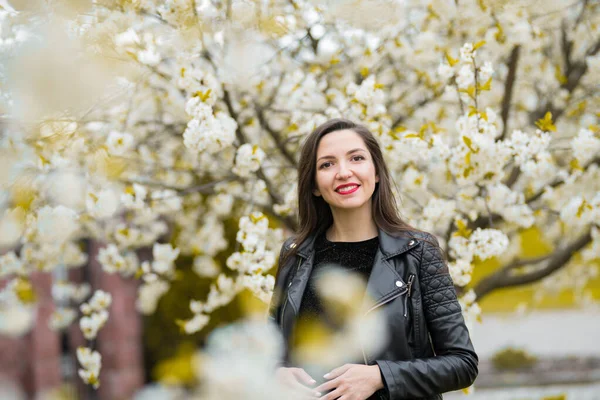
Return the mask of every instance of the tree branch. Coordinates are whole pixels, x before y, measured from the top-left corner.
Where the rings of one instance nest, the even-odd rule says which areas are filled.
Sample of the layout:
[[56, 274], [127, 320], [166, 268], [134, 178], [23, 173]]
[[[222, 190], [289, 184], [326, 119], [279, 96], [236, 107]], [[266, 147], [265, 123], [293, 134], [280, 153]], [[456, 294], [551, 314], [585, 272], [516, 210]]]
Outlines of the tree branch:
[[[550, 275], [568, 263], [575, 253], [579, 251], [592, 241], [590, 229], [587, 232], [580, 236], [572, 243], [565, 247], [554, 252], [551, 256], [547, 258], [549, 261], [547, 265], [530, 273], [517, 275], [510, 272], [517, 267], [528, 264], [527, 260], [522, 260], [518, 262], [510, 264], [480, 281], [474, 288], [474, 290], [479, 300], [494, 290], [501, 288], [519, 286], [535, 282]], [[543, 262], [543, 258], [533, 260], [533, 263]]]
[[[236, 130], [236, 136], [240, 144], [250, 143], [242, 130], [238, 114], [235, 110], [232, 103], [229, 91], [223, 86], [223, 91], [224, 95], [223, 98], [227, 108], [232, 118], [238, 122]], [[273, 204], [280, 204], [284, 202], [273, 189], [273, 185], [264, 173], [261, 167], [257, 172], [258, 178], [264, 181], [270, 198]], [[282, 221], [291, 229], [295, 231], [297, 224], [290, 216], [286, 217], [280, 217]], [[273, 215], [277, 214], [271, 210]]]
[[264, 115], [264, 109], [258, 107], [256, 111], [259, 123], [263, 128], [271, 137], [275, 143], [278, 149], [284, 157], [289, 163], [295, 167], [297, 167], [297, 163], [293, 155], [286, 148], [284, 143], [279, 136], [269, 125]]
[[504, 96], [502, 102], [501, 116], [503, 123], [503, 130], [501, 136], [497, 139], [502, 141], [505, 137], [508, 130], [508, 123], [513, 92], [514, 85], [516, 80], [516, 71], [517, 69], [520, 51], [520, 45], [517, 45], [512, 49], [508, 63], [508, 73], [505, 84]]

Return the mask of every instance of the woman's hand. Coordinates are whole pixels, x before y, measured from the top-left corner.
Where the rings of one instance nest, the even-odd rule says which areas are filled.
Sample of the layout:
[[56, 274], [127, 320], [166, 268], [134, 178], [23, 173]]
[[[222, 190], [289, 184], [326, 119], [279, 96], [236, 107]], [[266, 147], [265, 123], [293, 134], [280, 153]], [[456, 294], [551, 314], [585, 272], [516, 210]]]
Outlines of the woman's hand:
[[376, 364], [372, 366], [356, 364], [346, 364], [343, 366], [335, 369], [324, 376], [328, 381], [316, 388], [316, 392], [324, 392], [334, 390], [319, 399], [324, 400], [332, 400], [336, 399], [345, 400], [364, 400], [380, 389], [384, 387], [381, 377], [380, 370]]
[[315, 384], [316, 382], [303, 368], [291, 368], [281, 367], [277, 369], [275, 374], [278, 381], [293, 391], [293, 393], [304, 399], [315, 399], [320, 397], [321, 393], [309, 387]]

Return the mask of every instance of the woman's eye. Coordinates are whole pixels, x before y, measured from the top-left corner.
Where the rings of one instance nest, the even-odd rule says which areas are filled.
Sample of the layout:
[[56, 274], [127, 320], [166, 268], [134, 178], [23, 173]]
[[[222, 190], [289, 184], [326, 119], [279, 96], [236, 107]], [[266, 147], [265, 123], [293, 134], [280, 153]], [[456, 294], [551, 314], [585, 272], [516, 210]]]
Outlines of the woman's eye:
[[322, 164], [321, 163], [320, 169], [326, 168], [330, 165], [328, 164], [332, 164], [330, 162], [326, 162]]
[[364, 160], [365, 158], [364, 156], [358, 155], [359, 156], [355, 156], [353, 157], [354, 161], [356, 159], [360, 160]]

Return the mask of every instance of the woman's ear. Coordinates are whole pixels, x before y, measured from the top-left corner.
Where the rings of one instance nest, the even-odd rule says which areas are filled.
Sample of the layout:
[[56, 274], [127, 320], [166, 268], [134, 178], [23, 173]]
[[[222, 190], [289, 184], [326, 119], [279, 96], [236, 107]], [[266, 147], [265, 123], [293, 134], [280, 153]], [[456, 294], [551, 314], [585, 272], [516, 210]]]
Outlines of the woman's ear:
[[379, 176], [377, 173], [375, 177], [375, 182], [378, 183], [380, 179], [379, 180]]
[[318, 197], [322, 195], [321, 194], [319, 190], [317, 189], [313, 189], [313, 194]]

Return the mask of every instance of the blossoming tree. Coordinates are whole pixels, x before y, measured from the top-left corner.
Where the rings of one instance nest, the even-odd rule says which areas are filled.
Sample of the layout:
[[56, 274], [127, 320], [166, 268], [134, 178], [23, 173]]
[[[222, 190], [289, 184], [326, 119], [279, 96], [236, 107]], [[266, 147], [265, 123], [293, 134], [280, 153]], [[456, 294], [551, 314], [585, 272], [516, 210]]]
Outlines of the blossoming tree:
[[[598, 82], [600, 78], [600, 6], [595, 2], [476, 0], [345, 1], [271, 0], [98, 0], [87, 2], [65, 1], [3, 3], [0, 7], [3, 63], [0, 195], [0, 277], [7, 282], [0, 293], [0, 312], [4, 318], [27, 320], [32, 289], [28, 276], [34, 271], [55, 272], [55, 296], [79, 304], [87, 298], [91, 288], [66, 282], [58, 271], [80, 266], [89, 260], [78, 244], [85, 237], [105, 243], [97, 258], [106, 272], [142, 280], [138, 298], [138, 311], [150, 315], [176, 275], [175, 261], [181, 256], [193, 257], [194, 272], [215, 282], [208, 293], [189, 305], [195, 317], [178, 323], [190, 334], [204, 328], [214, 310], [228, 303], [244, 288], [268, 303], [274, 282], [271, 274], [283, 237], [295, 228], [297, 154], [303, 137], [328, 118], [344, 117], [365, 123], [379, 139], [396, 182], [403, 217], [414, 226], [435, 233], [448, 253], [450, 271], [462, 297], [463, 311], [470, 322], [480, 314], [477, 301], [496, 289], [533, 283], [569, 270], [576, 280], [560, 279], [562, 285], [582, 285], [594, 275], [600, 258], [600, 138]], [[108, 317], [109, 293], [99, 292], [81, 307], [80, 325], [87, 339], [93, 339]], [[83, 380], [97, 386], [101, 357], [89, 347], [78, 352]], [[537, 258], [522, 258], [522, 231], [537, 230], [551, 250]], [[228, 248], [224, 220], [239, 219], [235, 250], [221, 267], [214, 258]], [[52, 326], [61, 330], [77, 319], [78, 311], [67, 303], [53, 315]], [[469, 284], [476, 265], [492, 257], [502, 265], [474, 285]], [[141, 263], [135, 250], [151, 246], [153, 259]], [[0, 325], [3, 330], [29, 327], [25, 323]]]

